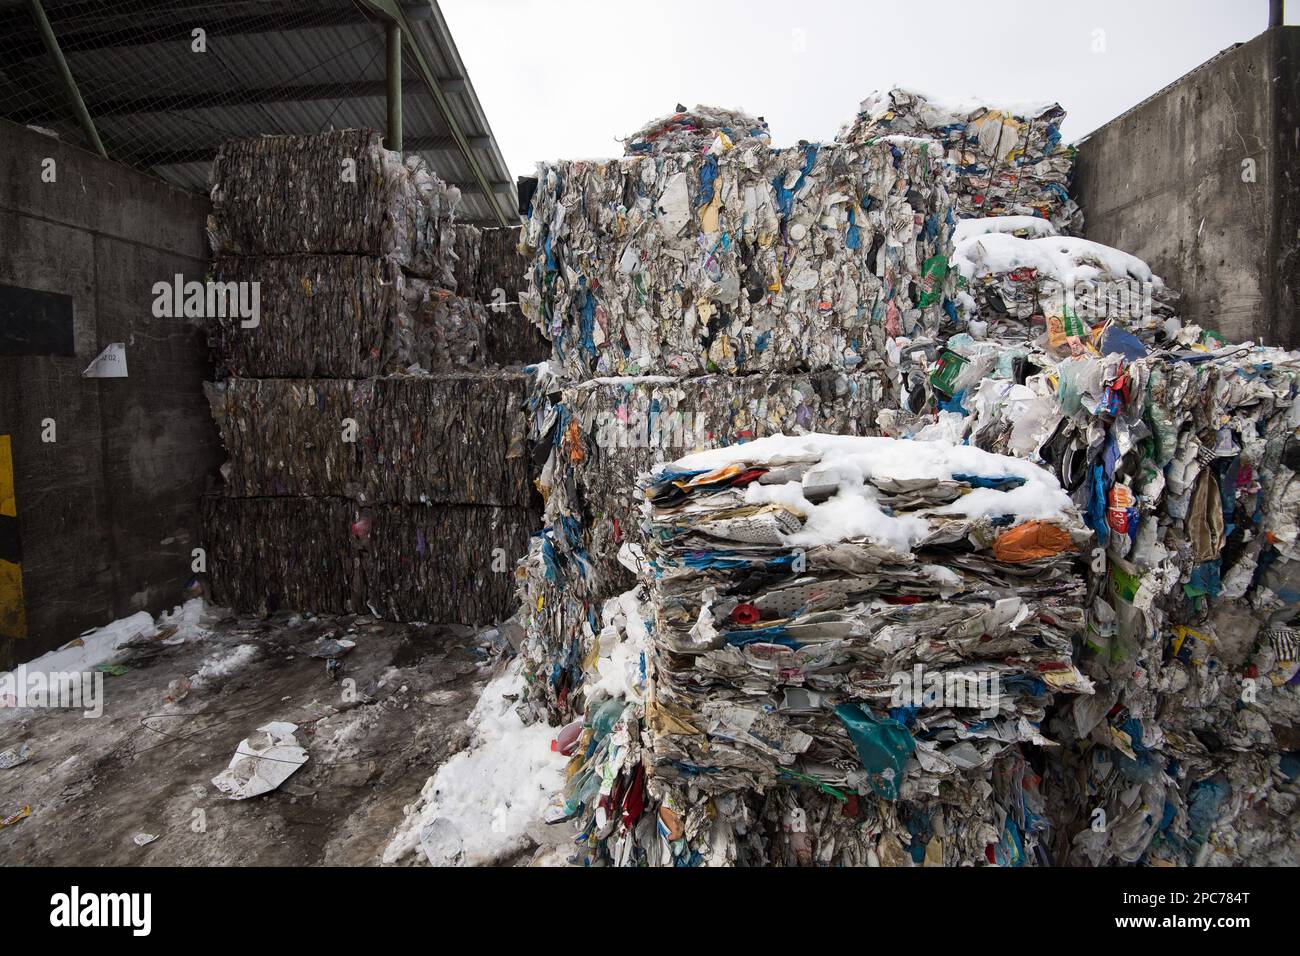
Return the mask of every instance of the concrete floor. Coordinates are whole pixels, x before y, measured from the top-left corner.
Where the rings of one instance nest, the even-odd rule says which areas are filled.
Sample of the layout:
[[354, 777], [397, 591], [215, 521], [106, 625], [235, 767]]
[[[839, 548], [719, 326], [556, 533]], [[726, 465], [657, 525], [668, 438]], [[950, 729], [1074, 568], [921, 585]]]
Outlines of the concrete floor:
[[[377, 865], [406, 805], [415, 803], [426, 780], [445, 759], [467, 745], [466, 719], [491, 668], [472, 629], [454, 626], [410, 626], [353, 617], [300, 620], [282, 614], [271, 620], [225, 617], [207, 637], [171, 647], [156, 645], [133, 653], [122, 676], [105, 676], [105, 714], [96, 720], [68, 710], [0, 710], [0, 751], [28, 742], [33, 752], [29, 762], [0, 772], [0, 819], [29, 804], [31, 816], [0, 832], [0, 865]], [[240, 741], [271, 720], [295, 722], [309, 761], [276, 791], [244, 801], [230, 801], [210, 780], [227, 766]], [[340, 676], [355, 681], [355, 700], [345, 699], [344, 686], [329, 679], [324, 661], [306, 654], [315, 640], [330, 634], [356, 641]], [[219, 674], [199, 682], [179, 701], [165, 702], [170, 682], [205, 673]], [[143, 848], [132, 841], [139, 832], [160, 836]], [[238, 664], [221, 676], [222, 661]]]

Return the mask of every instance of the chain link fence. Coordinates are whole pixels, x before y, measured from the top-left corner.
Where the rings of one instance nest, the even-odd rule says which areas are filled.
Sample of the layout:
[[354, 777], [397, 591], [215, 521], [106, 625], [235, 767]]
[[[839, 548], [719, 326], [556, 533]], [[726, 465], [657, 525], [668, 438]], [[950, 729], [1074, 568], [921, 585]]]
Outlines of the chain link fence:
[[[0, 0], [0, 118], [49, 132], [72, 144], [98, 149], [76, 106], [79, 97], [107, 156], [189, 189], [204, 190], [212, 157], [222, 140], [259, 133], [303, 133], [345, 127], [382, 127], [385, 96], [385, 32], [358, 0], [222, 0]], [[71, 90], [41, 29], [45, 18], [76, 88]]]

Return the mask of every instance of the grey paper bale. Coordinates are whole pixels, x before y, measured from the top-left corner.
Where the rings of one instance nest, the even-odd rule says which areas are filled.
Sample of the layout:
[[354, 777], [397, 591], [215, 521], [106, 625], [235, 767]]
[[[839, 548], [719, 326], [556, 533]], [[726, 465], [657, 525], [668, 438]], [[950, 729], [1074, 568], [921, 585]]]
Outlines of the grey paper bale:
[[[369, 403], [357, 400], [357, 383], [350, 380], [330, 379], [305, 380], [232, 378], [224, 382], [204, 386], [220, 436], [229, 456], [222, 470], [226, 494], [231, 497], [300, 496], [354, 497], [366, 488], [363, 475], [369, 428]], [[346, 419], [355, 423], [355, 441], [345, 441]]]
[[213, 602], [221, 606], [252, 613], [297, 610], [324, 613], [347, 613], [362, 610], [360, 567], [350, 531], [353, 503], [338, 498], [259, 498], [237, 499], [209, 496], [202, 500], [204, 539]]
[[486, 312], [426, 279], [408, 276], [390, 260], [360, 256], [287, 256], [283, 257], [221, 257], [214, 262], [215, 282], [258, 282], [259, 316], [256, 326], [245, 328], [239, 315], [214, 317], [212, 336], [217, 366], [231, 376], [275, 378], [361, 378], [417, 366], [425, 371], [482, 367], [486, 353]]
[[218, 366], [231, 376], [308, 378], [313, 377], [347, 378], [378, 374], [393, 358], [397, 344], [398, 315], [404, 308], [404, 281], [399, 267], [381, 258], [360, 256], [289, 256], [256, 258], [218, 257], [213, 268], [216, 282], [258, 282], [260, 314], [257, 326], [245, 329], [238, 317], [214, 318], [213, 336]]
[[220, 147], [211, 173], [213, 210], [209, 218], [209, 239], [215, 255], [349, 254], [387, 257], [414, 274], [436, 279], [443, 286], [454, 286], [454, 210], [461, 193], [438, 179], [416, 155], [404, 160], [382, 147], [380, 134], [370, 130], [344, 130], [306, 136], [266, 136], [227, 142]]
[[537, 517], [529, 509], [476, 506], [379, 506], [365, 511], [371, 523], [361, 558], [369, 603], [375, 613], [392, 620], [481, 624], [507, 618], [516, 607], [514, 564], [524, 553]]
[[518, 251], [520, 227], [485, 228], [481, 233], [474, 297], [487, 308], [487, 349], [490, 362], [499, 365], [525, 365], [542, 361], [550, 355], [550, 346], [539, 330], [525, 317], [518, 304], [525, 279], [528, 262]]
[[444, 502], [526, 506], [532, 496], [526, 449], [524, 410], [527, 377], [511, 373], [475, 373], [417, 377], [380, 378], [366, 388], [368, 432], [364, 456], [367, 494], [373, 502]]
[[520, 373], [450, 373], [370, 379], [233, 379], [205, 386], [214, 418], [229, 457], [222, 470], [227, 496], [343, 496], [363, 503], [418, 502], [527, 505], [532, 495], [527, 466], [524, 411], [526, 377]]

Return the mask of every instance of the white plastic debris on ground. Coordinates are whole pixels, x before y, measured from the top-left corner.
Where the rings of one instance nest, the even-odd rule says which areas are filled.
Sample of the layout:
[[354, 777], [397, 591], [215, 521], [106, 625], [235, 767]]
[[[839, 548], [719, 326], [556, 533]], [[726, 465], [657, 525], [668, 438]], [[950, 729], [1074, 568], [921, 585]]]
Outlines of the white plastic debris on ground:
[[281, 721], [275, 721], [259, 727], [257, 733], [241, 741], [227, 769], [212, 779], [212, 783], [232, 800], [243, 800], [275, 790], [308, 760], [308, 753], [298, 744], [295, 734], [298, 725]]
[[[64, 683], [80, 679], [80, 675], [94, 669], [97, 665], [114, 663], [119, 657], [119, 648], [134, 639], [152, 637], [173, 624], [178, 630], [162, 639], [165, 644], [176, 644], [205, 637], [208, 631], [204, 623], [209, 613], [202, 598], [194, 598], [168, 612], [162, 612], [156, 621], [149, 613], [142, 611], [117, 620], [101, 627], [91, 629], [59, 648], [20, 665], [25, 675], [42, 674], [49, 678], [59, 676]], [[13, 713], [14, 709], [0, 695], [0, 720], [7, 713]], [[8, 685], [6, 679], [14, 676], [13, 672], [1, 672], [0, 689]]]
[[384, 853], [383, 862], [392, 864], [412, 852], [421, 852], [435, 865], [486, 865], [499, 862], [533, 845], [568, 834], [545, 833], [540, 820], [552, 795], [563, 787], [565, 758], [550, 749], [555, 730], [541, 723], [526, 727], [515, 710], [516, 699], [524, 691], [520, 660], [514, 659], [485, 688], [468, 721], [474, 736], [468, 749], [448, 759], [426, 783], [418, 805], [408, 808], [406, 819]]

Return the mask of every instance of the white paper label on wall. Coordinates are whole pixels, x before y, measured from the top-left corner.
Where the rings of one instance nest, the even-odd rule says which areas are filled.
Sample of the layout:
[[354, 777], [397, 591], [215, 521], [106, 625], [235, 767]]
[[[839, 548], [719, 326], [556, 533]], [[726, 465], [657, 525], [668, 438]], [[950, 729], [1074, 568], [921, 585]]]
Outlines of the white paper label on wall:
[[105, 348], [83, 373], [83, 377], [107, 378], [128, 377], [125, 343], [112, 343]]

